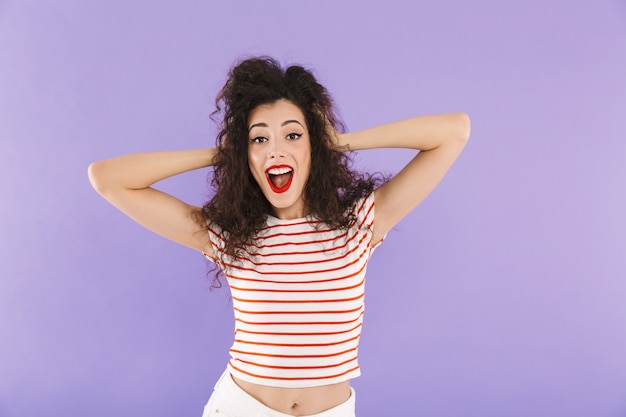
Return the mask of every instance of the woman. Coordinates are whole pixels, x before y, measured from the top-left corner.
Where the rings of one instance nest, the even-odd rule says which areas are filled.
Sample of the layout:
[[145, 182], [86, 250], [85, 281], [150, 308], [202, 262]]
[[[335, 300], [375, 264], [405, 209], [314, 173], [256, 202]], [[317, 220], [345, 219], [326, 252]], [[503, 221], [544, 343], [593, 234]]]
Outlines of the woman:
[[[235, 340], [231, 350], [231, 359], [206, 406], [203, 416], [354, 416], [355, 394], [348, 381], [360, 374], [356, 355], [362, 320], [365, 270], [370, 255], [389, 230], [414, 208], [433, 190], [462, 150], [469, 136], [469, 119], [464, 113], [418, 117], [351, 133], [338, 133], [343, 130], [333, 111], [331, 97], [310, 72], [297, 65], [284, 69], [271, 58], [253, 58], [237, 63], [215, 102], [223, 120], [216, 147], [196, 150], [134, 154], [94, 163], [89, 168], [90, 182], [103, 197], [139, 223], [162, 236], [199, 251], [220, 266], [231, 288], [236, 322]], [[386, 182], [350, 170], [348, 151], [388, 147], [405, 148], [420, 151], [399, 173]], [[215, 195], [203, 208], [192, 206], [151, 187], [155, 182], [180, 173], [213, 165]]]

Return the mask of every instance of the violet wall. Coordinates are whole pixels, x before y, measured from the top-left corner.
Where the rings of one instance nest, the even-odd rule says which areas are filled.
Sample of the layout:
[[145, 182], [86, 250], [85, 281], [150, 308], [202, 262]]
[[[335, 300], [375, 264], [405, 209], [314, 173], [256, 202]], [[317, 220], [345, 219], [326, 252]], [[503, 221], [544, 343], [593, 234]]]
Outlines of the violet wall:
[[[0, 0], [0, 6], [0, 366], [0, 417], [200, 416], [214, 382], [225, 366], [233, 325], [227, 290], [209, 291], [206, 262], [200, 255], [143, 230], [101, 199], [89, 186], [85, 170], [90, 162], [130, 152], [211, 146], [216, 130], [207, 115], [213, 110], [213, 99], [235, 58], [263, 53], [311, 67], [333, 93], [348, 127], [353, 130], [419, 114], [466, 111], [473, 122], [471, 143], [439, 188], [390, 234], [369, 265], [366, 321], [361, 346], [362, 377], [355, 380], [359, 416], [482, 417], [626, 417], [626, 12], [624, 0], [503, 2], [494, 0], [421, 2], [167, 1]], [[206, 199], [205, 172], [194, 172], [162, 183], [162, 188], [198, 205]], [[410, 151], [363, 151], [357, 158], [360, 168], [395, 173], [411, 156]]]

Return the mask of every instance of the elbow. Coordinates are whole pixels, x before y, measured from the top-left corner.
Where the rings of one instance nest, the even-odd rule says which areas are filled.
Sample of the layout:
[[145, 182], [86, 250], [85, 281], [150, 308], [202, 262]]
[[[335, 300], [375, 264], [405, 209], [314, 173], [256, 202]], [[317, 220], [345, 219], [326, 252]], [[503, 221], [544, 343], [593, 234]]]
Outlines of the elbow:
[[457, 136], [459, 140], [463, 142], [468, 142], [471, 130], [471, 124], [470, 119], [468, 114], [461, 112], [454, 115], [456, 120], [457, 132]]
[[98, 193], [102, 195], [106, 190], [106, 172], [105, 161], [91, 163], [88, 167], [88, 175], [89, 181], [91, 185]]

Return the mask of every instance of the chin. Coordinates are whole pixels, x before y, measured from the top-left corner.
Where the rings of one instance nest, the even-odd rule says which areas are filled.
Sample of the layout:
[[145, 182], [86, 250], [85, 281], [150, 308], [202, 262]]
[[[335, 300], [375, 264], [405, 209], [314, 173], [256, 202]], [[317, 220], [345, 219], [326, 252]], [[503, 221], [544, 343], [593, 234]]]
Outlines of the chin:
[[[276, 198], [276, 195], [266, 196], [268, 201], [272, 207], [275, 215], [279, 214], [278, 212], [292, 209], [295, 211], [299, 210], [301, 206], [300, 198], [293, 197], [281, 198]], [[304, 212], [297, 214], [292, 215], [298, 217], [304, 217]]]

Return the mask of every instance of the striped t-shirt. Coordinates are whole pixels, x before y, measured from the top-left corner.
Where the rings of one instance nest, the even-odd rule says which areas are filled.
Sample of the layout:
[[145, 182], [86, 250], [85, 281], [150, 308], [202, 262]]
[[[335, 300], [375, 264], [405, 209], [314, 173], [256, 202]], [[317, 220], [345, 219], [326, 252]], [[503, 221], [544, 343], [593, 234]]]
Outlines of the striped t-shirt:
[[357, 355], [364, 310], [364, 290], [366, 266], [374, 247], [372, 241], [374, 214], [374, 198], [372, 194], [357, 201], [351, 209], [356, 221], [346, 230], [334, 229], [312, 218], [284, 220], [269, 216], [265, 226], [244, 250], [244, 256], [234, 261], [223, 255], [224, 239], [217, 225], [210, 224], [208, 228], [210, 240], [220, 266], [226, 275], [232, 295], [235, 319], [235, 339], [230, 351], [229, 371], [238, 378], [254, 383], [271, 386], [293, 388], [317, 386], [341, 382], [360, 375]]

